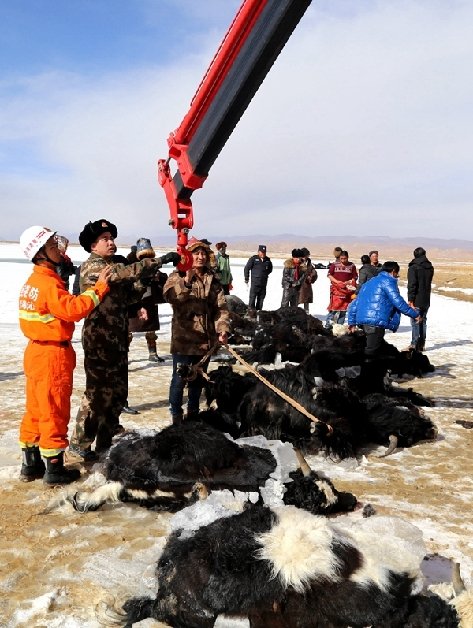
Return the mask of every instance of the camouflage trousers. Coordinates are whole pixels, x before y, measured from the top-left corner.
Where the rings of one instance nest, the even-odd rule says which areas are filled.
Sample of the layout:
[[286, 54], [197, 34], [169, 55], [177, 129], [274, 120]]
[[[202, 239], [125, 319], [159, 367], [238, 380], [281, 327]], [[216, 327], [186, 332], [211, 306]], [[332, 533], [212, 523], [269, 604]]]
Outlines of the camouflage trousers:
[[119, 430], [119, 418], [123, 408], [126, 404], [128, 395], [128, 355], [126, 351], [117, 355], [116, 351], [107, 362], [94, 356], [84, 358], [84, 365], [86, 376], [86, 389], [81, 401], [71, 442], [75, 446], [81, 449], [87, 448], [96, 440], [95, 450], [99, 451], [109, 448], [113, 437]]
[[[151, 351], [156, 351], [157, 347], [157, 336], [156, 331], [152, 330], [153, 331], [149, 331], [145, 332], [145, 337], [147, 342], [148, 350]], [[128, 332], [128, 345], [129, 347], [133, 339], [133, 332]]]

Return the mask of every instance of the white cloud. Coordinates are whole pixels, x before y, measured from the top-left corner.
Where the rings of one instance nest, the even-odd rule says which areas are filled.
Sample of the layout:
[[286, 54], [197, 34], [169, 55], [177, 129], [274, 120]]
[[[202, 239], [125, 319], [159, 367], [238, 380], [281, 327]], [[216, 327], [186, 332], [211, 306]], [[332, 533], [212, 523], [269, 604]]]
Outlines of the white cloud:
[[[436, 237], [471, 237], [473, 222], [470, 211], [472, 195], [472, 133], [471, 108], [473, 89], [469, 74], [473, 58], [472, 24], [473, 7], [465, 2], [393, 2], [361, 3], [357, 13], [347, 16], [342, 0], [326, 6], [314, 4], [295, 32], [217, 160], [204, 187], [193, 194], [196, 233], [277, 233], [422, 235]], [[173, 65], [105, 76], [98, 83], [81, 76], [58, 74], [19, 78], [17, 85], [3, 86], [0, 94], [3, 122], [0, 127], [3, 155], [17, 141], [24, 152], [24, 160], [38, 166], [37, 173], [19, 162], [7, 162], [0, 180], [2, 203], [9, 218], [3, 224], [1, 236], [11, 237], [46, 213], [45, 222], [71, 234], [79, 232], [84, 222], [104, 215], [116, 221], [124, 234], [141, 233], [144, 225], [154, 233], [171, 234], [164, 195], [156, 181], [156, 159], [167, 156], [166, 137], [180, 122], [215, 48], [213, 43], [195, 55], [176, 60]]]

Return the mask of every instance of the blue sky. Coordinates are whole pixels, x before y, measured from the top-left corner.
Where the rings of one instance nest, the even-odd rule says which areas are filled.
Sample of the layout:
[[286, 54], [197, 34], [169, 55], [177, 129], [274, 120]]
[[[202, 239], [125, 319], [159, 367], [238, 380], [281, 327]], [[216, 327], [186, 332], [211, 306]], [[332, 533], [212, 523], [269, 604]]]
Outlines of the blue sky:
[[[473, 5], [465, 0], [411, 0], [314, 0], [217, 160], [203, 189], [194, 193], [195, 234], [228, 237], [255, 233], [328, 235], [345, 234], [473, 239], [472, 117]], [[167, 155], [166, 138], [179, 124], [211, 58], [241, 3], [235, 0], [7, 0], [0, 4], [0, 201], [2, 210], [0, 239], [16, 239], [24, 228], [37, 223], [53, 227], [75, 238], [86, 221], [104, 217], [116, 222], [123, 237], [171, 235], [164, 195], [156, 180], [156, 160]]]
[[182, 49], [192, 49], [201, 38], [222, 30], [227, 24], [228, 18], [236, 11], [240, 4], [238, 0], [215, 0], [202, 3], [202, 10], [198, 10], [196, 0], [6, 0], [0, 7], [0, 17], [2, 25], [2, 56], [0, 60], [0, 68], [3, 76], [17, 77], [21, 72], [27, 75], [52, 70], [59, 70], [86, 73], [92, 76], [109, 73], [114, 70], [120, 72], [147, 65], [152, 66], [167, 62]]

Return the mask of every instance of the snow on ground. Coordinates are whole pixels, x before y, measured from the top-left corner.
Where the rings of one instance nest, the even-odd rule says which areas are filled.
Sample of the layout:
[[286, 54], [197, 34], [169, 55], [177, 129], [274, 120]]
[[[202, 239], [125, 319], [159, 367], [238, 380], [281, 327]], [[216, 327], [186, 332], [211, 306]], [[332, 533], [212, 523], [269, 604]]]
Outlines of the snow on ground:
[[[22, 259], [17, 244], [0, 244], [0, 274], [2, 289], [0, 315], [2, 366], [0, 372], [0, 531], [0, 625], [10, 628], [45, 626], [56, 628], [97, 628], [104, 603], [121, 602], [133, 595], [151, 593], [155, 589], [154, 566], [172, 525], [170, 516], [120, 504], [82, 515], [65, 508], [40, 514], [69, 489], [46, 489], [40, 481], [25, 485], [18, 481], [20, 458], [17, 439], [24, 403], [23, 351], [26, 343], [18, 327], [17, 306], [19, 289], [31, 271], [31, 265]], [[428, 320], [427, 354], [437, 369], [434, 374], [402, 384], [435, 399], [435, 407], [425, 409], [440, 429], [438, 441], [399, 451], [387, 459], [376, 458], [377, 451], [368, 451], [359, 459], [336, 463], [320, 455], [308, 458], [311, 466], [332, 478], [338, 488], [354, 492], [362, 503], [371, 503], [380, 515], [396, 516], [415, 524], [422, 532], [428, 553], [425, 567], [426, 581], [433, 584], [448, 582], [452, 561], [461, 561], [464, 580], [473, 584], [473, 466], [471, 452], [473, 433], [455, 421], [472, 419], [472, 303], [460, 302], [445, 296], [433, 295]], [[121, 420], [127, 427], [162, 428], [169, 423], [167, 396], [171, 370], [169, 348], [171, 308], [164, 304], [160, 309], [159, 353], [167, 359], [163, 364], [148, 363], [145, 339], [136, 334], [130, 348], [129, 403], [141, 412], [135, 416], [124, 415]], [[74, 335], [74, 345], [78, 358], [72, 402], [72, 425], [85, 384], [79, 324]], [[283, 259], [273, 259], [274, 269], [269, 281], [265, 309], [276, 309], [280, 304]], [[328, 282], [325, 270], [319, 270], [319, 279], [314, 285], [315, 301], [309, 310], [315, 316], [324, 320], [328, 299]], [[232, 259], [234, 293], [247, 302], [248, 292], [243, 280], [243, 269], [246, 259]], [[404, 317], [398, 334], [387, 334], [387, 340], [401, 349], [410, 342], [410, 320]], [[85, 259], [87, 254], [78, 247], [70, 247], [69, 254], [76, 263]], [[220, 618], [219, 626], [246, 626], [247, 622]], [[93, 484], [95, 475], [84, 474], [84, 483]], [[157, 622], [145, 621], [142, 626], [159, 626]], [[405, 296], [405, 286], [401, 280], [401, 293]], [[407, 277], [405, 267], [400, 277]]]

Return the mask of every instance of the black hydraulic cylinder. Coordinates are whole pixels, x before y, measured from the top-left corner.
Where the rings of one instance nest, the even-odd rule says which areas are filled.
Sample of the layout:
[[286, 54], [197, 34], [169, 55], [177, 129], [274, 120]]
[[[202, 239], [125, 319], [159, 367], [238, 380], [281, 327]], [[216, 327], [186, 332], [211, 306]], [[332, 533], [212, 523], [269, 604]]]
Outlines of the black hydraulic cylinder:
[[[211, 167], [270, 69], [310, 4], [312, 0], [269, 0], [241, 48], [202, 120], [189, 143], [188, 156], [195, 173], [202, 176], [207, 176]], [[173, 178], [179, 199], [189, 199], [193, 190], [185, 187], [178, 171]]]

